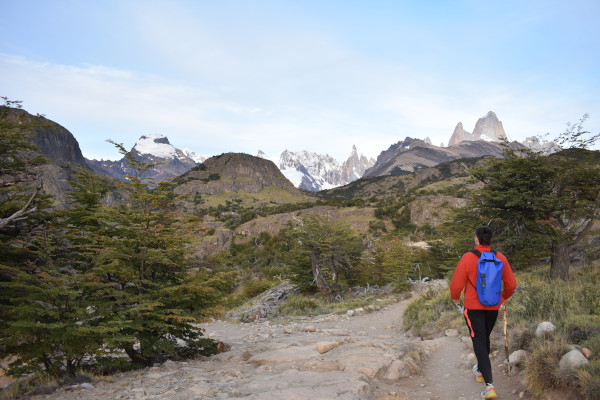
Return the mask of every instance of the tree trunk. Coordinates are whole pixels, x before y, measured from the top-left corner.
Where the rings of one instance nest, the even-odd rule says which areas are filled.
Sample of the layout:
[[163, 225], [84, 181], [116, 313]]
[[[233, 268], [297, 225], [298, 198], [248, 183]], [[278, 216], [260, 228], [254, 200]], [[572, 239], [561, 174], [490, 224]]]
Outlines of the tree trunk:
[[330, 303], [333, 301], [333, 294], [331, 289], [327, 283], [322, 273], [321, 269], [319, 265], [319, 255], [313, 251], [310, 256], [311, 258], [312, 271], [314, 279], [319, 289], [327, 301]]
[[133, 346], [133, 344], [127, 344], [123, 347], [126, 353], [131, 359], [134, 364], [143, 365], [148, 365], [148, 359], [141, 354], [141, 348], [140, 351], [136, 351]]
[[552, 244], [552, 252], [550, 274], [550, 280], [558, 279], [567, 280], [569, 275], [570, 261], [570, 251], [571, 247], [569, 244], [560, 242]]

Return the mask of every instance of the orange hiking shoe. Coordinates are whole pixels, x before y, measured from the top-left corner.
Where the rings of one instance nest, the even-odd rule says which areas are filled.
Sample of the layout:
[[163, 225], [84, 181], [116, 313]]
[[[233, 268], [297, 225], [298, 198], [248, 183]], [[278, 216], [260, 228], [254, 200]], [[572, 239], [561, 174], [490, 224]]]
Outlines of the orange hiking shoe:
[[485, 382], [482, 374], [478, 369], [478, 365], [476, 363], [473, 367], [473, 371], [475, 375], [476, 381], [476, 382], [481, 383]]
[[493, 384], [486, 384], [486, 387], [484, 391], [483, 391], [481, 395], [482, 399], [494, 399], [498, 397], [497, 395], [494, 387]]

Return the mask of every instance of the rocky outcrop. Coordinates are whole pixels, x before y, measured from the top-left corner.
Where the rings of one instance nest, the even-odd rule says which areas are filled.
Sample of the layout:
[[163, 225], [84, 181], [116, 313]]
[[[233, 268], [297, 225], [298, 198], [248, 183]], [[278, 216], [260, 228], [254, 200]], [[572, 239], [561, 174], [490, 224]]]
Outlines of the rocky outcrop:
[[22, 109], [0, 106], [0, 113], [10, 120], [31, 124], [32, 128], [29, 132], [32, 142], [37, 146], [40, 153], [54, 161], [64, 162], [77, 164], [81, 166], [85, 166], [85, 160], [83, 156], [78, 143], [72, 133], [62, 126], [42, 116], [35, 116]]
[[176, 185], [175, 194], [195, 193], [209, 195], [221, 193], [234, 193], [238, 191], [249, 193], [258, 193], [268, 187], [272, 187], [285, 190], [293, 194], [302, 195], [279, 170], [273, 162], [268, 160], [241, 153], [227, 153], [219, 156], [212, 157], [175, 180]]
[[[36, 158], [40, 154], [44, 156], [44, 162], [29, 169], [32, 184], [41, 183], [42, 193], [53, 196], [52, 208], [65, 209], [69, 202], [68, 194], [72, 189], [71, 183], [75, 178], [75, 174], [81, 169], [86, 167], [85, 161], [76, 138], [64, 127], [40, 115], [35, 116], [22, 109], [0, 106], [0, 116], [4, 119], [28, 128], [23, 132], [36, 147], [29, 152]], [[10, 174], [2, 175], [1, 180], [11, 180]]]

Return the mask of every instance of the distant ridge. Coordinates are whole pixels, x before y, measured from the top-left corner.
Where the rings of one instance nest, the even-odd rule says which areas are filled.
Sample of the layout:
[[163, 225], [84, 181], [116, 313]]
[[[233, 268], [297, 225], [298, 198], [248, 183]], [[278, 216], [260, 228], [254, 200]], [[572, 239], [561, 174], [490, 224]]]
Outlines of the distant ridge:
[[[151, 177], [157, 182], [169, 180], [186, 172], [197, 165], [198, 160], [204, 160], [204, 157], [200, 157], [189, 150], [180, 150], [171, 145], [167, 137], [158, 134], [141, 136], [134, 146], [131, 151], [137, 159], [144, 162], [156, 165], [147, 171], [146, 177]], [[86, 160], [88, 166], [95, 171], [109, 175], [119, 179], [124, 179], [125, 175], [129, 174], [132, 172], [126, 163], [124, 158], [116, 161], [104, 160]]]

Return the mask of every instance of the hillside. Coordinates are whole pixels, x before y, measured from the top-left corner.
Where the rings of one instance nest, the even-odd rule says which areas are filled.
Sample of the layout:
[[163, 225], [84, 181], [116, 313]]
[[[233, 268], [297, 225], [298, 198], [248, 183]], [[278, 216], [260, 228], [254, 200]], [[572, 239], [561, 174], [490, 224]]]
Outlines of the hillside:
[[366, 177], [339, 188], [318, 192], [317, 197], [323, 200], [337, 200], [342, 201], [361, 200], [367, 200], [373, 197], [377, 199], [393, 196], [399, 196], [423, 186], [437, 182], [443, 181], [447, 181], [446, 185], [453, 186], [453, 182], [460, 187], [464, 186], [463, 182], [456, 179], [470, 177], [470, 169], [486, 161], [486, 157], [480, 157], [478, 158], [468, 158], [450, 161], [428, 168], [419, 169], [414, 172], [400, 175], [389, 175]]
[[[482, 140], [470, 141], [463, 141], [448, 147], [438, 147], [417, 139], [406, 138], [406, 139], [393, 145], [387, 150], [381, 153], [374, 166], [365, 172], [364, 177], [369, 177], [387, 175], [402, 175], [453, 160], [468, 158], [474, 158], [486, 156], [501, 157], [506, 148], [502, 143]], [[513, 142], [508, 146], [514, 149], [522, 147], [521, 143]]]
[[178, 195], [188, 195], [194, 198], [185, 200], [186, 205], [194, 204], [198, 207], [205, 208], [212, 206], [224, 205], [228, 201], [236, 199], [248, 205], [254, 205], [268, 203], [276, 204], [295, 203], [310, 200], [300, 190], [294, 187], [291, 183], [279, 170], [272, 161], [240, 153], [228, 153], [210, 158], [174, 180], [174, 192]]

